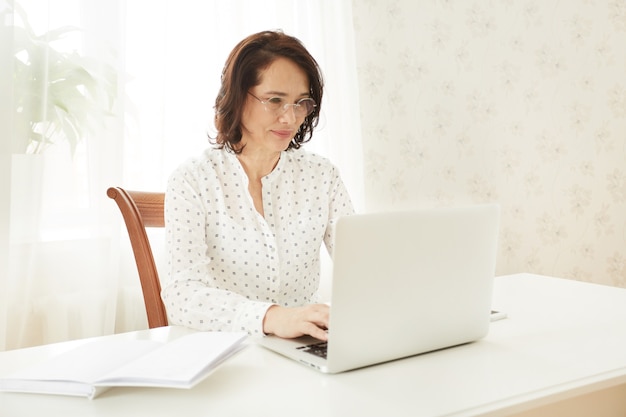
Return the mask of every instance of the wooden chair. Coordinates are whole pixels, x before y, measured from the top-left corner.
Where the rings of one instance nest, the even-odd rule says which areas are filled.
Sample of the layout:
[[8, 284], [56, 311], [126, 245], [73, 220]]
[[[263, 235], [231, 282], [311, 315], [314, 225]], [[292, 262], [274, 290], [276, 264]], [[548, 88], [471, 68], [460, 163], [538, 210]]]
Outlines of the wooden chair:
[[161, 289], [159, 277], [150, 243], [145, 228], [149, 227], [164, 227], [164, 193], [137, 191], [129, 191], [119, 187], [112, 187], [107, 190], [107, 195], [116, 202], [122, 214], [128, 232], [136, 263], [141, 284], [149, 328], [168, 326], [166, 311], [160, 295]]

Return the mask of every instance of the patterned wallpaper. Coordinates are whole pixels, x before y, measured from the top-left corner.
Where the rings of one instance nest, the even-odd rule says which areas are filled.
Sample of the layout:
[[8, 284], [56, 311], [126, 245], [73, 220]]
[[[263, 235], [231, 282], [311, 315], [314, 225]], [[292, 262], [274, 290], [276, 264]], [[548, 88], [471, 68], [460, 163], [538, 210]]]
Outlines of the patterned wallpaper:
[[438, 206], [496, 201], [501, 205], [502, 213], [497, 274], [529, 272], [626, 287], [626, 0], [353, 0], [353, 5], [366, 171], [366, 204], [368, 209], [433, 205]]

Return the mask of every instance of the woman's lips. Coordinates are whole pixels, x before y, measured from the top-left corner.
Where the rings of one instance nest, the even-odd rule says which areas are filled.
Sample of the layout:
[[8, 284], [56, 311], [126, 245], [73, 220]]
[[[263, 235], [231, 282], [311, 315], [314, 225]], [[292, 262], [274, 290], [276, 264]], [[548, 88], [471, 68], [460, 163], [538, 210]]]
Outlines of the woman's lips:
[[293, 132], [292, 130], [272, 130], [272, 131], [274, 134], [282, 139], [291, 139]]

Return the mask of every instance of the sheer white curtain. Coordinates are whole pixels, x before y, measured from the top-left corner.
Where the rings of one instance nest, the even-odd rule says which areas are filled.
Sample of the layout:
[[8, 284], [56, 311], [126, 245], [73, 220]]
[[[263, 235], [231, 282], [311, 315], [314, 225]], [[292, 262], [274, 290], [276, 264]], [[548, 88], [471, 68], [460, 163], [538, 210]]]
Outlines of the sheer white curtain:
[[[50, 44], [55, 50], [93, 58], [100, 70], [111, 67], [117, 70], [116, 98], [112, 115], [91, 114], [95, 128], [83, 133], [75, 150], [68, 141], [59, 141], [38, 155], [27, 155], [19, 146], [22, 137], [15, 108], [23, 92], [14, 82], [5, 65], [0, 69], [1, 111], [0, 178], [3, 192], [0, 219], [0, 350], [146, 327], [141, 296], [131, 251], [115, 204], [104, 195], [109, 185], [122, 185], [131, 189], [162, 190], [173, 167], [207, 147], [207, 132], [212, 132], [212, 107], [225, 57], [238, 40], [259, 30], [280, 29], [301, 39], [320, 63], [327, 81], [321, 122], [309, 148], [326, 155], [338, 165], [358, 207], [362, 207], [361, 143], [356, 72], [350, 0], [298, 1], [186, 1], [159, 0], [147, 2], [64, 0], [18, 0], [37, 35], [68, 25], [81, 28]], [[24, 25], [12, 11], [13, 0], [4, 0], [0, 10], [4, 12], [0, 52], [3, 62], [12, 62], [20, 39], [13, 27]], [[51, 94], [42, 90], [38, 97], [43, 109]], [[162, 238], [156, 232], [152, 237], [159, 257]]]

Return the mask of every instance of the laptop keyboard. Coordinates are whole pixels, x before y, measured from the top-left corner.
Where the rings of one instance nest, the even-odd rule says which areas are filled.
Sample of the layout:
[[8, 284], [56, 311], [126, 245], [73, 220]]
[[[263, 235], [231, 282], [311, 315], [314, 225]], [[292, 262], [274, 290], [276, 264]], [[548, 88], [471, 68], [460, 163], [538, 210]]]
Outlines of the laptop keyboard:
[[299, 347], [296, 349], [298, 349], [303, 351], [326, 359], [327, 355], [327, 342], [318, 342], [320, 343], [316, 343]]

